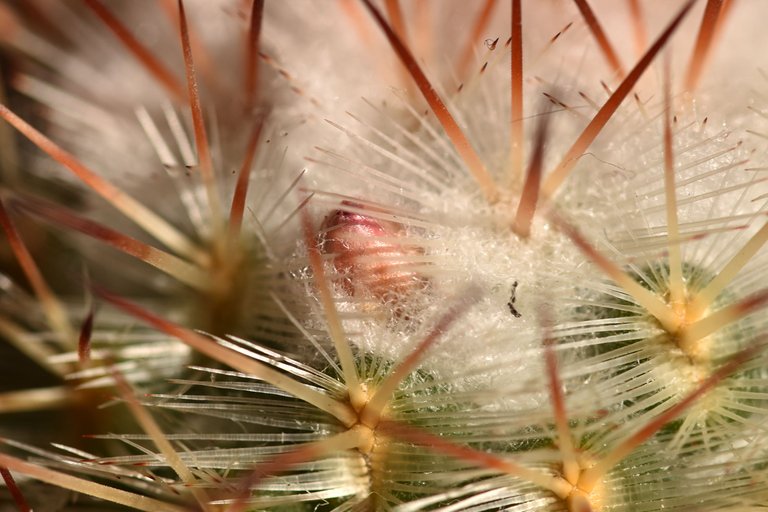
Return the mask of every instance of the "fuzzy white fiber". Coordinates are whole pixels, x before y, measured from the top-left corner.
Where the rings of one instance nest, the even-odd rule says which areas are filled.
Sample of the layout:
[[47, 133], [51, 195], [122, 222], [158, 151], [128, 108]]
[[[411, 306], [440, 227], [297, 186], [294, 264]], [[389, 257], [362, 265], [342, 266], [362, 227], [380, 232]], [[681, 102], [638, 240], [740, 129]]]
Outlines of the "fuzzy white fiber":
[[[0, 64], [9, 63], [0, 100], [102, 178], [164, 220], [192, 249], [147, 229], [145, 212], [121, 209], [119, 200], [89, 184], [71, 161], [61, 167], [33, 145], [0, 134], [0, 147], [20, 151], [11, 169], [0, 159], [1, 200], [59, 295], [74, 338], [53, 324], [44, 294], [23, 292], [29, 272], [19, 271], [8, 251], [1, 253], [0, 335], [62, 381], [49, 389], [65, 396], [54, 405], [75, 416], [107, 400], [90, 392], [114, 385], [132, 420], [112, 400], [89, 429], [61, 439], [52, 427], [28, 442], [15, 426], [2, 429], [0, 468], [7, 466], [34, 507], [74, 510], [54, 489], [37, 492], [37, 480], [94, 497], [99, 508], [113, 502], [144, 510], [413, 511], [540, 511], [765, 510], [768, 475], [768, 378], [766, 292], [768, 88], [764, 0], [697, 1], [595, 138], [579, 151], [564, 182], [546, 189], [576, 141], [686, 2], [682, 0], [589, 0], [624, 71], [618, 77], [573, 0], [523, 0], [522, 169], [513, 166], [510, 76], [510, 3], [501, 0], [475, 41], [468, 37], [484, 1], [412, 0], [370, 2], [391, 21], [398, 6], [405, 22], [398, 40], [405, 44], [484, 166], [479, 172], [428, 103], [366, 7], [368, 0], [266, 0], [259, 41], [257, 101], [243, 89], [252, 1], [185, 0], [213, 178], [209, 183], [192, 107], [162, 87], [87, 6], [103, 3], [167, 69], [188, 94], [174, 1], [73, 2], [0, 0]], [[700, 80], [691, 91], [683, 85], [706, 5], [722, 4], [724, 11]], [[543, 184], [528, 233], [517, 227], [516, 214], [538, 150]], [[241, 172], [250, 172], [241, 229], [230, 216]], [[19, 389], [0, 395], [0, 414], [17, 406]], [[81, 434], [94, 435], [103, 444], [80, 449]], [[240, 168], [262, 121], [251, 164]], [[60, 249], [66, 269], [44, 255]], [[16, 485], [3, 474], [10, 505]]]

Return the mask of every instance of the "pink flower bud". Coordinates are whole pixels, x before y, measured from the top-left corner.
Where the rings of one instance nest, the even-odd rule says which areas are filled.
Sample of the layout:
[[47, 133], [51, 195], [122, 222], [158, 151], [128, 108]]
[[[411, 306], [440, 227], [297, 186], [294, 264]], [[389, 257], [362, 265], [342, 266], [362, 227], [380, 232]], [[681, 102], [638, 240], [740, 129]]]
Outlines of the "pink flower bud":
[[399, 243], [397, 239], [404, 236], [404, 230], [399, 224], [375, 218], [341, 209], [334, 211], [325, 218], [321, 227], [323, 234], [321, 245], [322, 253], [334, 255], [333, 266], [340, 276], [339, 283], [349, 295], [370, 294], [382, 303], [396, 303], [397, 317], [402, 313], [399, 306], [415, 291], [424, 287], [426, 279], [413, 270], [418, 263], [413, 257], [420, 255], [422, 251], [414, 247]]

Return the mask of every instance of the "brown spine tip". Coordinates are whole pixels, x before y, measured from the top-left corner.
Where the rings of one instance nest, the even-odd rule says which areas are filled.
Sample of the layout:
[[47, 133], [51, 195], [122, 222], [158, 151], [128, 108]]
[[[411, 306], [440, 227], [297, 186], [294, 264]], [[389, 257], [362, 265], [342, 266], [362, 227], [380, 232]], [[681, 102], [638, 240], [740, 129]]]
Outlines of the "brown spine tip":
[[703, 15], [694, 49], [690, 61], [685, 80], [685, 91], [692, 92], [698, 86], [705, 63], [710, 53], [711, 47], [716, 34], [717, 29], [723, 6], [723, 0], [708, 0]]
[[88, 313], [83, 321], [81, 325], [78, 341], [78, 358], [81, 364], [86, 364], [90, 362], [91, 348], [91, 341], [92, 337], [95, 313], [95, 309], [92, 305]]
[[[694, 4], [696, 0], [688, 0], [654, 43], [636, 65], [624, 79], [619, 86], [584, 129], [581, 134], [566, 153], [558, 166], [552, 171], [544, 182], [543, 187], [544, 195], [552, 197], [571, 171], [580, 157], [592, 143], [612, 117], [623, 101], [630, 93], [641, 77], [677, 29]], [[608, 90], [608, 86], [601, 81], [602, 85]]]
[[594, 37], [610, 68], [619, 79], [623, 78], [625, 73], [615, 50], [609, 41], [598, 19], [587, 0], [574, 0], [578, 8]]
[[84, 0], [85, 5], [99, 18], [120, 41], [125, 47], [144, 67], [154, 78], [166, 88], [177, 101], [183, 101], [185, 97], [184, 88], [169, 69], [131, 33], [129, 29], [98, 0]]
[[19, 512], [32, 512], [32, 510], [25, 498], [21, 490], [16, 483], [12, 475], [8, 469], [4, 467], [0, 467], [0, 476], [2, 476], [7, 488], [13, 499]]
[[0, 41], [13, 41], [21, 27], [17, 15], [6, 5], [0, 2]]
[[544, 148], [547, 139], [548, 115], [543, 115], [537, 130], [534, 148], [528, 168], [520, 200], [513, 224], [513, 232], [522, 238], [527, 238], [530, 236], [532, 221], [540, 196], [540, 185], [543, 166]]
[[248, 187], [253, 161], [255, 157], [263, 125], [263, 120], [259, 119], [254, 126], [247, 145], [245, 155], [241, 167], [239, 171], [231, 206], [229, 220], [229, 230], [231, 239], [235, 239], [239, 236], [243, 218]]
[[522, 34], [523, 36], [521, 0], [512, 0], [512, 5], [510, 21], [511, 31], [510, 78], [510, 158], [509, 181], [513, 182], [521, 177], [523, 171], [524, 111], [524, 96], [523, 81], [524, 75]]
[[474, 148], [467, 138], [419, 65], [412, 53], [370, 0], [363, 0], [364, 4], [378, 25], [384, 33], [393, 49], [404, 65], [413, 79], [452, 143], [457, 152], [461, 157], [472, 175], [478, 183], [488, 202], [493, 204], [497, 202], [499, 197], [499, 192], [495, 182]]
[[246, 100], [246, 109], [251, 110], [257, 102], [258, 84], [259, 71], [258, 67], [260, 38], [263, 18], [264, 0], [253, 0], [250, 16], [250, 22], [247, 39], [247, 44], [245, 68], [245, 81], [244, 85]]
[[183, 53], [188, 92], [189, 105], [192, 115], [195, 142], [201, 174], [205, 186], [212, 217], [215, 222], [221, 219], [221, 211], [216, 178], [214, 171], [210, 145], [206, 130], [204, 118], [202, 110], [200, 94], [195, 68], [187, 20], [183, 0], [178, 0], [179, 24], [181, 42]]

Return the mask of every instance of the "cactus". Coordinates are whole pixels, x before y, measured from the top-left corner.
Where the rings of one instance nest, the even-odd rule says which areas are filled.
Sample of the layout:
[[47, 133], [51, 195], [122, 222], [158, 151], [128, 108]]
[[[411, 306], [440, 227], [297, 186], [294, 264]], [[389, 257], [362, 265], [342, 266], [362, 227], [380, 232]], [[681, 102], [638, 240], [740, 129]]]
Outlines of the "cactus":
[[744, 43], [755, 44], [762, 5], [724, 0], [593, 2], [574, 0], [483, 2], [374, 1], [50, 2], [0, 2], [2, 99], [0, 223], [5, 235], [0, 330], [14, 367], [3, 380], [0, 466], [8, 508], [66, 510], [92, 506], [105, 510], [540, 511], [764, 510], [768, 501], [768, 439], [762, 426], [768, 409], [766, 250], [763, 77]]

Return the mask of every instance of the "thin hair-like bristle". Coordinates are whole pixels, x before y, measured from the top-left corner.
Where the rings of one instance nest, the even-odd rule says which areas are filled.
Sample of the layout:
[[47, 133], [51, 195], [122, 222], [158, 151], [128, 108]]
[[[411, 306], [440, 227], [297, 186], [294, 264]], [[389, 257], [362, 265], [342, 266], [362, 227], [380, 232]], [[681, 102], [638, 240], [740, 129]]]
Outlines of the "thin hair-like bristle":
[[75, 230], [101, 241], [121, 251], [145, 262], [173, 276], [181, 282], [196, 289], [205, 290], [210, 286], [209, 278], [199, 267], [176, 256], [112, 229], [78, 215], [59, 206], [30, 198], [17, 198], [13, 202], [14, 206], [32, 215], [42, 218], [49, 222]]
[[608, 122], [643, 74], [677, 29], [694, 4], [696, 0], [688, 0], [676, 16], [642, 58], [623, 80], [619, 86], [597, 113], [563, 157], [558, 165], [546, 178], [543, 185], [543, 190], [546, 196], [551, 197], [555, 194], [577, 162], [579, 157], [584, 153]]
[[660, 415], [649, 422], [635, 433], [613, 449], [596, 464], [585, 471], [580, 480], [580, 486], [586, 490], [591, 490], [599, 479], [603, 478], [606, 474], [637, 447], [646, 441], [668, 423], [676, 418], [695, 403], [705, 394], [765, 349], [765, 341], [742, 351], [734, 356], [730, 360], [697, 386], [695, 390], [683, 399]]
[[347, 406], [311, 388], [306, 386], [254, 359], [242, 355], [217, 343], [214, 339], [209, 338], [179, 326], [144, 309], [133, 303], [103, 289], [96, 288], [96, 293], [112, 304], [159, 330], [177, 338], [197, 351], [250, 375], [256, 376], [273, 385], [335, 416], [345, 423], [354, 423], [353, 416]]
[[211, 213], [211, 221], [213, 226], [222, 221], [220, 199], [211, 153], [211, 149], [204, 121], [201, 103], [200, 92], [197, 80], [190, 41], [186, 15], [184, 9], [183, 0], [178, 0], [180, 32], [185, 65], [185, 70], [187, 81], [189, 104], [192, 115], [196, 149], [201, 173], [205, 187]]
[[353, 428], [346, 431], [316, 442], [303, 445], [291, 451], [276, 456], [260, 464], [254, 469], [240, 482], [238, 491], [233, 502], [226, 508], [230, 512], [241, 512], [249, 507], [248, 498], [255, 487], [265, 478], [286, 471], [298, 463], [321, 459], [325, 455], [340, 451], [350, 450], [359, 446], [363, 439], [358, 429]]
[[389, 420], [381, 422], [379, 428], [384, 432], [406, 441], [419, 444], [433, 451], [450, 455], [459, 459], [474, 463], [481, 467], [505, 473], [533, 483], [562, 497], [566, 496], [570, 490], [571, 486], [553, 476], [539, 471], [526, 468], [510, 460], [498, 457], [494, 455], [464, 447], [447, 441], [440, 437], [399, 422]]
[[409, 50], [397, 36], [378, 10], [369, 0], [362, 0], [385, 34], [398, 56], [403, 62], [435, 115], [440, 122], [455, 148], [464, 160], [468, 168], [478, 183], [487, 200], [491, 203], [495, 203], [499, 196], [496, 184], [477, 153], [433, 87]]
[[731, 304], [697, 320], [688, 326], [681, 334], [681, 345], [691, 346], [703, 338], [720, 330], [730, 324], [738, 321], [756, 310], [764, 308], [768, 302], [768, 290], [763, 290]]
[[384, 380], [361, 412], [361, 421], [381, 418], [387, 403], [392, 400], [392, 395], [408, 375], [412, 373], [430, 348], [437, 343], [445, 333], [466, 311], [471, 305], [479, 299], [479, 289], [475, 286], [461, 292], [455, 304], [438, 320], [436, 324], [418, 345], [415, 349], [410, 352], [392, 371]]
[[349, 342], [345, 333], [334, 302], [329, 283], [325, 275], [325, 269], [319, 244], [306, 209], [302, 209], [301, 213], [302, 227], [310, 265], [312, 269], [313, 280], [319, 293], [328, 326], [328, 332], [334, 344], [346, 384], [350, 390], [352, 400], [360, 404], [363, 400], [354, 357]]
[[[9, 373], [10, 391], [0, 392], [0, 412], [65, 417], [94, 412], [67, 432], [43, 421], [39, 434], [6, 427], [29, 442], [0, 438], [5, 501], [20, 508], [82, 493], [87, 504], [165, 512], [270, 510], [354, 512], [377, 510], [456, 512], [603, 512], [609, 510], [756, 510], [765, 503], [768, 463], [766, 356], [768, 240], [765, 98], [743, 72], [755, 64], [739, 52], [748, 33], [721, 39], [726, 16], [738, 4], [738, 21], [755, 33], [759, 9], [727, 0], [684, 0], [654, 9], [640, 0], [593, 1], [329, 0], [319, 6], [257, 0], [156, 0], [159, 11], [95, 0], [79, 5], [38, 0], [0, 2], [0, 61], [11, 64], [10, 93], [0, 99], [0, 117], [44, 151], [13, 161], [0, 197], [0, 224], [10, 242], [0, 274], [0, 336], [32, 361]], [[33, 282], [38, 264], [74, 331], [65, 347]], [[185, 89], [175, 95], [151, 59], [168, 66]], [[687, 73], [701, 44], [701, 71], [694, 88], [686, 92]], [[55, 374], [55, 386], [25, 373], [28, 364]], [[721, 40], [731, 59], [709, 62]], [[155, 76], [134, 83], [123, 80], [132, 70]], [[0, 135], [0, 146], [27, 143]], [[48, 172], [59, 162], [73, 175]], [[11, 502], [15, 489], [32, 503]], [[37, 18], [31, 11], [43, 2], [49, 7]]]
[[50, 484], [76, 492], [91, 496], [146, 512], [188, 512], [188, 508], [152, 498], [72, 476], [46, 467], [30, 463], [11, 456], [0, 453], [0, 466]]
[[479, 42], [482, 35], [488, 25], [495, 7], [499, 0], [484, 0], [483, 5], [476, 17], [471, 29], [468, 34], [467, 38], [457, 60], [456, 71], [456, 75], [462, 83], [466, 78], [473, 60], [476, 49], [475, 47]]
[[130, 52], [158, 82], [164, 86], [177, 102], [183, 102], [186, 98], [185, 90], [174, 74], [134, 36], [126, 26], [116, 17], [98, 0], [84, 0], [85, 5], [96, 14]]
[[[669, 65], [670, 60], [666, 59], [664, 69], [664, 128], [663, 133], [664, 155], [664, 173], [666, 216], [669, 240], [673, 241], [679, 239], [680, 235], [679, 231], [678, 210], [676, 194], [672, 125], [671, 118], [672, 114], [671, 81]], [[685, 294], [685, 288], [682, 270], [682, 261], [680, 243], [671, 242], [668, 247], [669, 257], [669, 275], [670, 303], [678, 315], [684, 306]]]
[[190, 492], [203, 512], [209, 512], [213, 510], [209, 504], [210, 498], [205, 490], [195, 486], [199, 482], [190, 469], [182, 460], [176, 450], [170, 442], [147, 409], [140, 403], [124, 376], [115, 370], [112, 375], [117, 385], [118, 390], [131, 411], [133, 417], [149, 436], [165, 458], [166, 463], [175, 471], [185, 485], [189, 487]]
[[577, 482], [580, 470], [577, 457], [565, 402], [563, 388], [558, 367], [557, 355], [555, 354], [553, 346], [555, 342], [550, 333], [550, 328], [545, 326], [544, 343], [544, 355], [549, 388], [549, 395], [552, 402], [553, 415], [557, 432], [557, 443], [562, 459], [562, 474], [568, 482]]
[[5, 207], [4, 201], [0, 197], [0, 225], [5, 233], [8, 243], [25, 275], [29, 281], [39, 301], [51, 327], [59, 333], [56, 342], [64, 349], [71, 348], [74, 342], [74, 331], [63, 305], [48, 284], [16, 228]]
[[679, 318], [675, 316], [666, 303], [653, 292], [642, 286], [618, 265], [599, 252], [587, 241], [575, 227], [569, 224], [563, 219], [553, 214], [553, 218], [559, 227], [571, 240], [580, 251], [620, 286], [639, 304], [655, 317], [668, 332], [676, 332], [679, 326]]
[[609, 66], [618, 79], [622, 79], [625, 74], [623, 67], [613, 46], [610, 42], [598, 19], [587, 0], [574, 0], [580, 12], [596, 41]]
[[88, 186], [148, 233], [178, 252], [198, 261], [203, 262], [207, 261], [207, 256], [190, 240], [175, 228], [151, 210], [117, 187], [109, 182], [87, 167], [71, 154], [64, 150], [12, 112], [5, 105], [0, 105], [0, 116], [12, 125], [32, 142], [52, 158], [69, 169], [76, 176]]
[[698, 316], [709, 307], [741, 270], [758, 252], [768, 241], [768, 222], [765, 222], [761, 229], [757, 231], [739, 251], [731, 257], [728, 262], [707, 285], [703, 290], [699, 291], [693, 299], [689, 309], [691, 315]]

